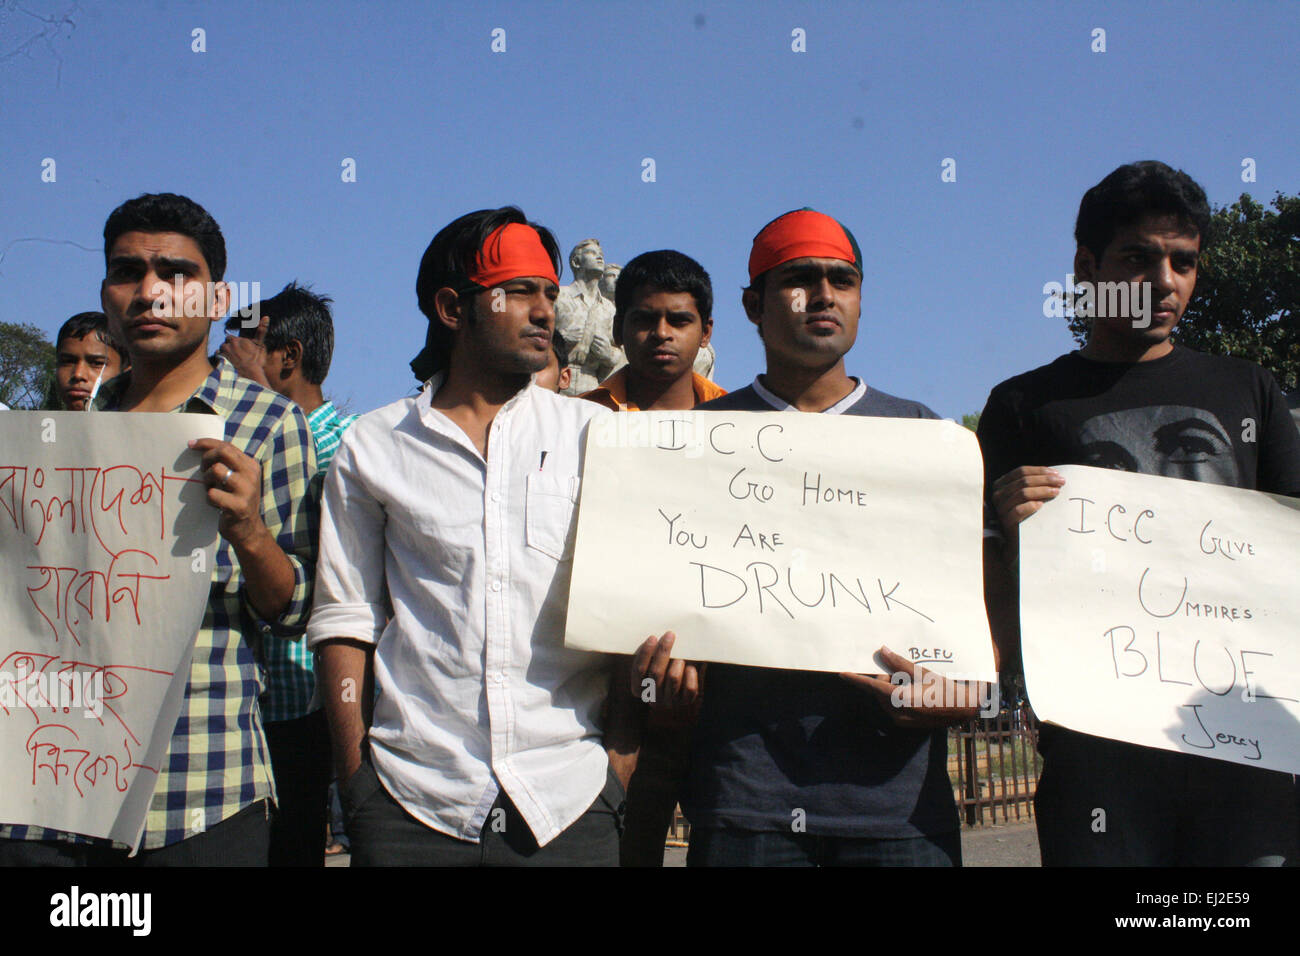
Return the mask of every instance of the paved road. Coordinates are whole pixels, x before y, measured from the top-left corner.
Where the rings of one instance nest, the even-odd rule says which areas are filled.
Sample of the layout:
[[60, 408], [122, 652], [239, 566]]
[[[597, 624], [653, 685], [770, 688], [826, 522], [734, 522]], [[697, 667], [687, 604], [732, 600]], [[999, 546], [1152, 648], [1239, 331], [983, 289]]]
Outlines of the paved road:
[[963, 864], [968, 867], [1009, 866], [1014, 867], [1041, 867], [1035, 823], [1030, 820], [999, 826], [990, 826], [964, 829], [962, 833]]
[[[963, 865], [970, 867], [1009, 866], [1014, 867], [1036, 867], [1040, 865], [1038, 844], [1033, 821], [965, 829], [962, 834]], [[686, 848], [669, 847], [665, 857], [665, 867], [685, 867]], [[326, 865], [332, 867], [349, 865], [349, 857], [344, 854], [326, 858]]]

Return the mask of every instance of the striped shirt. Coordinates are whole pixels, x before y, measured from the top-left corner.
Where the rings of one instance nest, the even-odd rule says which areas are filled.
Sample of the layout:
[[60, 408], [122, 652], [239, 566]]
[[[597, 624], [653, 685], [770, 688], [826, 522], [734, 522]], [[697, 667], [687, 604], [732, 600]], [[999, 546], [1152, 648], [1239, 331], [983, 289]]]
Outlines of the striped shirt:
[[326, 401], [308, 416], [308, 423], [314, 438], [319, 472], [324, 475], [327, 471], [340, 442], [342, 435], [360, 416], [356, 414], [340, 417], [332, 402]]
[[[316, 458], [306, 419], [299, 406], [275, 392], [238, 376], [226, 359], [217, 356], [214, 369], [197, 392], [175, 411], [217, 414], [225, 420], [225, 440], [260, 462], [263, 482], [262, 518], [294, 570], [294, 587], [290, 601], [275, 622], [263, 622], [246, 597], [243, 578], [233, 546], [219, 538], [205, 615], [196, 638], [187, 690], [146, 818], [141, 849], [155, 849], [203, 832], [258, 801], [275, 796], [259, 701], [265, 679], [258, 658], [263, 633], [302, 634], [312, 601], [319, 505]], [[0, 838], [104, 842], [38, 827], [0, 827]], [[103, 386], [94, 402], [97, 409], [116, 410], [129, 382], [129, 371]]]
[[[267, 723], [297, 719], [313, 712], [312, 701], [315, 687], [314, 656], [302, 640], [290, 641], [267, 634], [264, 642], [265, 660], [267, 671], [267, 688], [261, 699], [263, 718]], [[355, 414], [340, 418], [332, 402], [327, 401], [306, 417], [315, 443], [318, 472], [323, 478], [336, 451], [343, 433], [359, 416]]]

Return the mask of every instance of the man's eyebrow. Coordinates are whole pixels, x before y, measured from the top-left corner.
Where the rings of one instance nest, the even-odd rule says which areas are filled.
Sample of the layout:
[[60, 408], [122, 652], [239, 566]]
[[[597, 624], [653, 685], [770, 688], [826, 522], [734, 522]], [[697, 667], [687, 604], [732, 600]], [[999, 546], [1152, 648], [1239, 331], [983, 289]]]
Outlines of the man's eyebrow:
[[1140, 252], [1149, 255], [1157, 255], [1160, 251], [1160, 247], [1154, 244], [1135, 240], [1119, 247], [1119, 253]]
[[200, 267], [198, 262], [184, 257], [173, 257], [157, 256], [153, 260], [160, 275], [165, 271], [177, 273], [190, 273], [197, 272]]
[[823, 277], [834, 279], [854, 277], [858, 275], [856, 270], [846, 263], [841, 265], [826, 266], [805, 264], [788, 267], [778, 274], [778, 280], [804, 281]]
[[558, 286], [548, 280], [523, 277], [519, 277], [510, 279], [503, 283], [503, 287], [525, 290], [532, 292], [542, 289], [543, 290], [558, 289]]
[[[200, 269], [200, 265], [197, 261], [184, 257], [176, 257], [156, 256], [151, 261], [161, 275], [170, 272], [175, 273], [196, 272]], [[108, 269], [128, 265], [142, 265], [146, 263], [144, 257], [136, 255], [117, 254], [111, 257], [108, 262]]]

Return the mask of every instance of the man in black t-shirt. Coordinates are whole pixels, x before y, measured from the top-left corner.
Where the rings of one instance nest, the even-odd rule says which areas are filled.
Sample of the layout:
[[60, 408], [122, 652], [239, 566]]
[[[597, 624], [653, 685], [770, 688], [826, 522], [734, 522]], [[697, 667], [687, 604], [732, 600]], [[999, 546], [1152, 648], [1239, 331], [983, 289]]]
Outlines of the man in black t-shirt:
[[[1018, 572], [1018, 524], [1059, 493], [1065, 481], [1049, 465], [1083, 464], [1300, 496], [1300, 441], [1279, 388], [1270, 372], [1244, 360], [1198, 353], [1172, 343], [1171, 335], [1193, 293], [1201, 244], [1211, 217], [1204, 192], [1188, 175], [1153, 161], [1121, 166], [1083, 196], [1076, 227], [1075, 276], [1083, 283], [1150, 283], [1149, 307], [1138, 314], [1109, 314], [1095, 306], [1086, 347], [995, 386], [980, 419], [978, 434], [985, 460], [987, 498], [998, 519], [990, 533], [1004, 537], [1005, 568], [989, 565], [989, 595], [1003, 594], [1002, 607], [989, 606], [1004, 662], [1019, 660], [1013, 587], [993, 579]], [[1046, 725], [1039, 740], [1044, 762], [1036, 802], [1040, 845], [1044, 865], [1209, 865], [1280, 864], [1294, 853], [1295, 815], [1290, 775], [1197, 756], [1137, 746]]]
[[[731, 665], [709, 664], [683, 805], [692, 825], [689, 866], [960, 865], [958, 819], [946, 768], [946, 725], [974, 716], [975, 708], [891, 707], [892, 684], [885, 678]], [[846, 374], [844, 357], [854, 343], [861, 308], [862, 258], [850, 233], [831, 217], [807, 209], [790, 212], [768, 224], [755, 239], [749, 265], [751, 284], [741, 302], [763, 341], [768, 369], [752, 385], [698, 407], [702, 410], [794, 411], [910, 418], [937, 418], [926, 406], [880, 392]], [[690, 687], [690, 668], [670, 660], [665, 641], [648, 640], [637, 654], [636, 669], [675, 695], [674, 685]], [[890, 669], [914, 675], [910, 662], [881, 650]]]

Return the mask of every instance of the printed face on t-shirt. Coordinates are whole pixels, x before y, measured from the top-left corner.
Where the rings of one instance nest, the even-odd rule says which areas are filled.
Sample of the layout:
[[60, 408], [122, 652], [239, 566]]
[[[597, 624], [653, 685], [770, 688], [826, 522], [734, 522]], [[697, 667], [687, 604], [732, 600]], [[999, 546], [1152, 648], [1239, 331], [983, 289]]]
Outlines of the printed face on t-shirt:
[[1165, 405], [1126, 409], [1093, 417], [1083, 423], [1079, 436], [1086, 455], [1083, 465], [1228, 485], [1238, 485], [1238, 468], [1229, 434], [1217, 417], [1206, 410], [1184, 406]]

